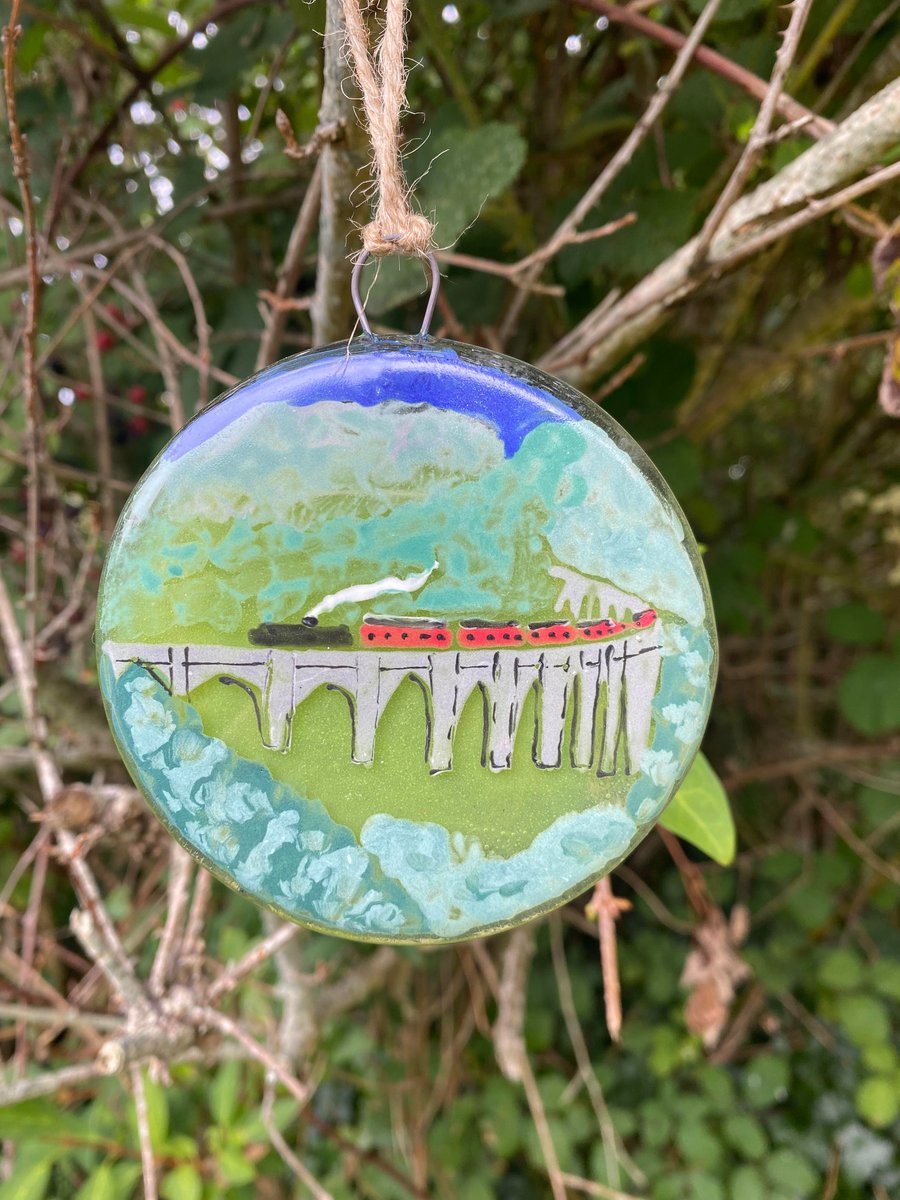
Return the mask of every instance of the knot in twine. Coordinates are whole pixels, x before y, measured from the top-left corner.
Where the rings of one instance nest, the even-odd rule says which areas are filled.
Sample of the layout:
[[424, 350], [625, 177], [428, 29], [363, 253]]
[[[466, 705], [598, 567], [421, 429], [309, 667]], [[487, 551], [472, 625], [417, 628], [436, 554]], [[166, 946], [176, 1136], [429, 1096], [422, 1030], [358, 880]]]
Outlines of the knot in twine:
[[374, 54], [370, 51], [368, 30], [358, 0], [341, 0], [351, 60], [361, 92], [373, 153], [373, 167], [378, 196], [374, 217], [362, 230], [363, 246], [370, 255], [381, 256], [398, 253], [423, 256], [432, 249], [433, 223], [426, 217], [410, 208], [410, 191], [402, 167], [400, 149], [400, 119], [404, 104], [407, 73], [405, 63], [406, 33], [406, 0], [386, 0], [384, 26]]

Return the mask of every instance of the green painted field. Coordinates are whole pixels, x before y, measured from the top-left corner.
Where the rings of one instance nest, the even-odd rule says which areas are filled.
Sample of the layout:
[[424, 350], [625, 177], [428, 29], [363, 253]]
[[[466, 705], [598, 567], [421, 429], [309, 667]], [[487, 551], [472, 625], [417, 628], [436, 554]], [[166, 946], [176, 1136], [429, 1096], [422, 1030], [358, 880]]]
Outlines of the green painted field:
[[[413, 680], [406, 680], [392, 697], [378, 726], [375, 764], [365, 767], [350, 760], [351, 718], [347, 699], [339, 692], [321, 688], [300, 705], [294, 717], [292, 744], [287, 754], [263, 748], [250, 699], [241, 689], [210, 681], [190, 695], [209, 735], [221, 738], [240, 756], [262, 763], [274, 777], [312, 799], [321, 800], [334, 820], [359, 833], [368, 815], [379, 811], [396, 817], [438, 822], [450, 831], [478, 837], [487, 853], [506, 856], [525, 847], [561, 813], [582, 810], [601, 802], [624, 803], [631, 781], [622, 775], [606, 779], [565, 766], [556, 770], [537, 769], [530, 756], [535, 713], [533, 690], [524, 705], [511, 770], [495, 772], [481, 766], [483, 710], [475, 694], [466, 705], [454, 741], [454, 770], [432, 777], [425, 762], [426, 733], [423, 692]], [[568, 762], [568, 733], [562, 761]]]

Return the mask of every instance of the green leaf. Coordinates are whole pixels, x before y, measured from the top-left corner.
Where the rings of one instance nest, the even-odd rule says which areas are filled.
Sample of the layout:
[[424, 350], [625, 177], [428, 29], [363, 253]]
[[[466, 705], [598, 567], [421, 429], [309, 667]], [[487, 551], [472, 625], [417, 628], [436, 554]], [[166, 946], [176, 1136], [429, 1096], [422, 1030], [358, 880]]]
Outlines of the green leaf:
[[768, 1149], [769, 1143], [764, 1129], [760, 1122], [750, 1115], [742, 1113], [732, 1113], [723, 1122], [723, 1132], [725, 1139], [734, 1150], [743, 1158], [756, 1161], [764, 1157]]
[[675, 1141], [684, 1160], [689, 1166], [713, 1169], [721, 1162], [722, 1148], [718, 1139], [714, 1137], [707, 1124], [702, 1121], [694, 1120], [680, 1123], [675, 1132]]
[[237, 1061], [232, 1060], [221, 1065], [216, 1073], [209, 1090], [210, 1111], [217, 1125], [229, 1127], [237, 1111], [237, 1099], [241, 1068]]
[[659, 821], [664, 828], [689, 842], [722, 865], [727, 865], [734, 859], [736, 838], [732, 814], [726, 793], [718, 777], [702, 752], [698, 753], [684, 781]]
[[877, 1128], [883, 1128], [892, 1124], [900, 1114], [900, 1091], [896, 1080], [882, 1076], [873, 1076], [863, 1081], [857, 1090], [855, 1098], [855, 1103], [858, 1113], [868, 1124]]
[[17, 1167], [9, 1178], [0, 1185], [0, 1200], [43, 1200], [46, 1195], [51, 1173], [56, 1157], [53, 1153], [45, 1150], [37, 1156], [22, 1156]]
[[726, 1200], [724, 1189], [720, 1181], [713, 1175], [703, 1172], [694, 1172], [690, 1177], [685, 1194], [686, 1200]]
[[866, 735], [873, 736], [900, 729], [900, 656], [878, 655], [867, 655], [856, 661], [845, 674], [838, 687], [837, 698], [840, 711], [853, 728]]
[[121, 1193], [117, 1192], [117, 1185], [111, 1162], [103, 1161], [91, 1174], [76, 1194], [75, 1200], [116, 1200]]
[[217, 1167], [220, 1173], [230, 1185], [237, 1187], [242, 1186], [253, 1181], [257, 1174], [255, 1166], [244, 1154], [237, 1150], [226, 1146], [216, 1156]]
[[486, 201], [500, 194], [515, 180], [525, 161], [527, 144], [514, 125], [492, 122], [474, 130], [459, 128], [448, 130], [441, 145], [427, 144], [425, 151], [435, 157], [420, 187], [423, 208], [434, 207], [436, 240], [443, 246], [456, 241], [470, 223], [477, 217]]
[[862, 1048], [862, 1060], [865, 1067], [877, 1075], [885, 1075], [893, 1073], [900, 1075], [900, 1050], [896, 1049], [893, 1044], [885, 1043], [875, 1043]]
[[819, 966], [818, 975], [819, 980], [825, 987], [838, 991], [852, 990], [862, 983], [862, 963], [860, 957], [848, 949], [836, 948], [828, 953]]
[[790, 1074], [787, 1060], [773, 1055], [759, 1055], [746, 1066], [742, 1080], [744, 1093], [749, 1104], [756, 1109], [767, 1107], [787, 1097]]
[[15, 1141], [27, 1140], [33, 1142], [47, 1141], [56, 1142], [67, 1135], [86, 1141], [103, 1140], [92, 1132], [88, 1123], [79, 1116], [61, 1111], [59, 1106], [45, 1100], [31, 1100], [0, 1109], [0, 1138]]
[[184, 1164], [167, 1173], [160, 1185], [160, 1196], [167, 1200], [201, 1200], [203, 1188], [201, 1175], [192, 1164]]
[[148, 1114], [148, 1124], [151, 1141], [155, 1145], [161, 1144], [166, 1138], [168, 1131], [169, 1124], [168, 1101], [165, 1089], [149, 1077], [149, 1073], [144, 1073], [144, 1089]]
[[871, 981], [876, 991], [883, 996], [896, 1001], [900, 1001], [900, 963], [891, 959], [883, 958], [875, 962], [870, 969]]
[[780, 1148], [772, 1153], [765, 1164], [765, 1170], [771, 1183], [777, 1186], [780, 1192], [800, 1200], [811, 1194], [817, 1188], [818, 1176], [808, 1160], [796, 1151], [786, 1148]]
[[[492, 122], [474, 130], [456, 126], [435, 135], [421, 150], [411, 157], [408, 169], [410, 177], [427, 171], [417, 189], [420, 208], [435, 221], [435, 241], [444, 248], [453, 245], [479, 215], [486, 201], [501, 194], [515, 180], [525, 161], [527, 144], [514, 125]], [[426, 285], [420, 263], [409, 259], [382, 260], [379, 266], [379, 283], [368, 306], [372, 313], [382, 313], [420, 293]]]
[[886, 1006], [879, 998], [863, 993], [852, 993], [838, 997], [837, 1003], [837, 1017], [851, 1041], [861, 1047], [890, 1042], [890, 1020]]
[[721, 1111], [734, 1106], [735, 1102], [735, 1087], [731, 1076], [724, 1067], [706, 1063], [700, 1066], [695, 1075], [696, 1081], [710, 1101]]
[[737, 1168], [730, 1176], [730, 1194], [731, 1200], [766, 1200], [769, 1190], [763, 1175], [757, 1168], [744, 1165]]
[[863, 603], [851, 602], [830, 610], [824, 615], [824, 623], [826, 631], [831, 638], [845, 645], [856, 646], [875, 646], [883, 640], [885, 632], [885, 622], [883, 617]]

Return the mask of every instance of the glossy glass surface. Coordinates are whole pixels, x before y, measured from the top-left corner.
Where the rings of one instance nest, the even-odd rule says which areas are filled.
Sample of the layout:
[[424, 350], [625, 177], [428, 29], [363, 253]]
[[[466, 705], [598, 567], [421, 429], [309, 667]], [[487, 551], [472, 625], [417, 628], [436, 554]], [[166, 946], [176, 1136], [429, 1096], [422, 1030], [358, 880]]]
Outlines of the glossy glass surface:
[[100, 595], [97, 636], [102, 687], [112, 728], [134, 780], [170, 831], [216, 874], [266, 907], [324, 931], [374, 941], [443, 941], [471, 937], [522, 922], [565, 901], [614, 867], [652, 826], [690, 764], [707, 720], [716, 663], [715, 634], [703, 570], [685, 519], [658, 473], [625, 432], [577, 391], [514, 360], [450, 342], [362, 338], [284, 361], [238, 387], [195, 418], [152, 464], [122, 514], [108, 557]]

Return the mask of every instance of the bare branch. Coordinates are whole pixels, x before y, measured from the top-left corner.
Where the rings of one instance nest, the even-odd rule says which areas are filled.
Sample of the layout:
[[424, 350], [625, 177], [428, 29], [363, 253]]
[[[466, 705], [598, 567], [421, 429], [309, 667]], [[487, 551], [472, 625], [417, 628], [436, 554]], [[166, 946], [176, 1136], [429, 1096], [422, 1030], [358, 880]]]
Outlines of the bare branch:
[[[307, 246], [314, 232], [321, 201], [322, 171], [321, 163], [317, 163], [309, 183], [291, 232], [283, 263], [279, 271], [274, 294], [278, 300], [285, 300], [294, 295], [302, 270]], [[264, 315], [264, 332], [260, 342], [255, 369], [261, 370], [277, 358], [287, 320], [288, 310], [275, 304]]]
[[25, 320], [22, 339], [23, 371], [23, 389], [25, 404], [25, 443], [28, 466], [27, 489], [26, 586], [25, 596], [26, 636], [29, 657], [33, 659], [37, 619], [39, 514], [41, 493], [39, 466], [43, 443], [41, 401], [36, 366], [37, 344], [41, 291], [37, 222], [27, 152], [18, 117], [15, 81], [16, 47], [22, 29], [17, 24], [22, 0], [12, 0], [8, 21], [3, 33], [4, 93], [14, 176], [18, 183], [26, 242], [28, 285]]
[[[683, 46], [686, 40], [685, 35], [637, 12], [634, 5], [624, 6], [601, 0], [569, 0], [575, 6], [591, 10], [607, 17], [610, 21], [628, 27], [676, 50]], [[768, 87], [767, 82], [716, 51], [701, 45], [695, 55], [695, 62], [739, 87], [760, 103], [765, 97]], [[785, 120], [796, 123], [813, 137], [822, 138], [834, 128], [833, 123], [808, 109], [789, 96], [781, 93], [775, 108]]]
[[156, 1163], [149, 1123], [149, 1116], [144, 1082], [141, 1068], [136, 1065], [131, 1067], [130, 1074], [140, 1146], [144, 1196], [144, 1200], [157, 1200], [158, 1196]]
[[0, 1079], [0, 1107], [19, 1103], [23, 1101], [51, 1095], [66, 1087], [76, 1086], [99, 1077], [102, 1073], [94, 1062], [89, 1063], [76, 1064], [53, 1071], [4, 1082]]
[[506, 1078], [520, 1083], [526, 1056], [523, 1029], [527, 995], [527, 983], [532, 959], [535, 952], [535, 932], [533, 926], [529, 925], [512, 931], [503, 952], [499, 983], [497, 1018], [493, 1030], [494, 1046], [499, 1066]]
[[895, 145], [900, 135], [900, 82], [894, 81], [844, 121], [833, 132], [731, 207], [709, 248], [704, 271], [693, 271], [697, 239], [691, 240], [612, 305], [601, 305], [539, 361], [542, 369], [563, 374], [570, 381], [583, 384], [652, 332], [663, 320], [672, 306], [696, 290], [703, 281], [735, 266], [779, 238], [897, 177], [896, 163], [840, 191], [832, 191], [868, 168]]
[[217, 1000], [232, 990], [244, 976], [254, 970], [300, 932], [299, 926], [284, 922], [264, 939], [251, 948], [238, 962], [227, 967], [211, 986], [208, 994], [211, 1001]]
[[606, 875], [596, 884], [592, 899], [586, 907], [586, 915], [597, 921], [602, 968], [606, 1022], [611, 1040], [616, 1043], [620, 1040], [622, 1021], [621, 988], [618, 968], [616, 922], [623, 912], [628, 911], [631, 907], [630, 901], [613, 895], [610, 877]]
[[169, 980], [175, 965], [190, 893], [190, 885], [193, 874], [193, 859], [177, 842], [173, 841], [170, 850], [170, 865], [167, 895], [167, 911], [166, 920], [148, 980], [148, 987], [151, 995], [160, 996]]
[[315, 1178], [299, 1157], [290, 1147], [275, 1124], [273, 1114], [275, 1091], [269, 1079], [267, 1081], [260, 1115], [270, 1140], [277, 1152], [284, 1162], [316, 1200], [333, 1200], [332, 1195]]
[[697, 239], [695, 254], [695, 267], [705, 260], [710, 246], [728, 211], [741, 193], [768, 141], [772, 124], [787, 74], [796, 56], [803, 31], [813, 0], [796, 0], [791, 6], [790, 22], [778, 49], [770, 81], [750, 134], [736, 166], [707, 219]]
[[579, 1077], [590, 1099], [600, 1130], [607, 1176], [614, 1187], [618, 1187], [620, 1162], [634, 1183], [643, 1188], [647, 1182], [646, 1176], [631, 1159], [618, 1137], [606, 1103], [602, 1088], [593, 1066], [583, 1030], [577, 1014], [565, 950], [561, 918], [558, 913], [552, 915], [550, 921], [550, 934], [551, 952], [562, 1014], [577, 1063]]
[[[643, 114], [619, 149], [609, 161], [579, 201], [541, 249], [531, 256], [533, 263], [524, 277], [530, 284], [539, 275], [544, 265], [577, 235], [579, 227], [605, 194], [610, 186], [628, 164], [665, 109], [670, 99], [680, 84], [720, 5], [721, 0], [708, 0], [688, 38], [680, 49], [672, 68], [651, 99]], [[504, 341], [512, 331], [527, 297], [527, 290], [523, 289], [513, 299], [499, 329], [500, 340]]]
[[361, 213], [353, 200], [367, 162], [367, 149], [364, 131], [358, 121], [351, 101], [344, 92], [344, 83], [352, 74], [344, 52], [345, 31], [340, 0], [326, 0], [324, 43], [323, 89], [319, 117], [319, 127], [343, 125], [344, 135], [339, 141], [328, 143], [321, 150], [321, 201], [316, 289], [311, 312], [314, 344], [321, 345], [347, 336], [350, 331], [353, 310], [350, 294], [351, 267], [348, 238]]

